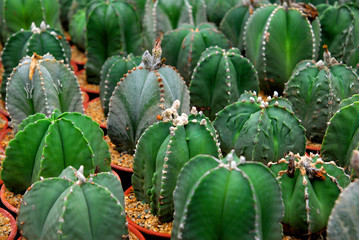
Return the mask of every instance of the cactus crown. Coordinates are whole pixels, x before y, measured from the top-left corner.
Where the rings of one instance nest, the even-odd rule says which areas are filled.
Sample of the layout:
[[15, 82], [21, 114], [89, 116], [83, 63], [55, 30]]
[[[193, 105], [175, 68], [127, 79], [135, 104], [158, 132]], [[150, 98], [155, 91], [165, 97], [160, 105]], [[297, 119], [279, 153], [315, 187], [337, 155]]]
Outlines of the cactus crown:
[[163, 63], [162, 58], [161, 60], [162, 54], [161, 41], [159, 37], [156, 40], [154, 47], [152, 50], [152, 55], [146, 50], [142, 57], [142, 61], [145, 68], [149, 70], [155, 70], [159, 69], [162, 65]]

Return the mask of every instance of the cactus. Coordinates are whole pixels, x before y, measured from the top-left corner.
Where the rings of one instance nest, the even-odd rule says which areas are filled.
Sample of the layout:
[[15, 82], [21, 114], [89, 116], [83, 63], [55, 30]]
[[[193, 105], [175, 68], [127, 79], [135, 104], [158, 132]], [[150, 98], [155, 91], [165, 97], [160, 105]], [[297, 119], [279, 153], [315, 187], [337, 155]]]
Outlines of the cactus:
[[248, 93], [245, 93], [246, 97], [241, 97], [239, 101], [228, 106], [219, 112], [213, 123], [219, 133], [222, 151], [229, 153], [230, 149], [235, 149], [237, 155], [241, 155], [251, 161], [267, 162], [272, 161], [277, 161], [291, 151], [304, 154], [305, 150], [306, 141], [304, 128], [300, 125], [300, 121], [295, 117], [293, 112], [289, 111], [285, 105], [282, 107], [276, 99], [277, 92], [274, 98], [269, 97], [265, 103], [260, 96], [258, 99], [251, 97], [247, 101]]
[[110, 173], [101, 173], [93, 175], [86, 179], [83, 174], [81, 168], [77, 171], [72, 167], [68, 167], [62, 172], [60, 176], [49, 179], [44, 179], [32, 185], [25, 194], [20, 207], [18, 219], [18, 225], [21, 232], [22, 236], [29, 240], [36, 239], [62, 239], [66, 238], [71, 239], [86, 240], [90, 239], [97, 240], [104, 239], [104, 234], [106, 234], [106, 239], [128, 239], [123, 237], [128, 234], [126, 215], [124, 209], [124, 195], [121, 184], [117, 177]]
[[216, 113], [227, 105], [238, 100], [239, 96], [246, 90], [258, 91], [258, 75], [252, 63], [241, 55], [239, 49], [233, 48], [227, 51], [218, 47], [214, 47], [212, 46], [202, 53], [201, 58], [194, 69], [189, 88], [191, 100], [191, 104], [195, 106], [202, 111], [212, 120], [214, 119]]
[[198, 114], [194, 108], [192, 111], [193, 115], [187, 116], [186, 114], [178, 115], [179, 101], [175, 101], [172, 107], [166, 110], [162, 114], [163, 122], [156, 123], [148, 128], [141, 137], [136, 148], [133, 167], [132, 185], [137, 199], [146, 203], [149, 203], [153, 214], [157, 215], [160, 221], [164, 222], [172, 220], [173, 216], [173, 200], [172, 196], [176, 183], [178, 174], [183, 165], [191, 158], [199, 154], [207, 154], [219, 157], [220, 153], [219, 145], [215, 137], [216, 133], [211, 123], [202, 114]]
[[122, 1], [112, 0], [106, 1], [96, 0], [87, 5], [86, 44], [87, 57], [86, 70], [87, 80], [89, 83], [98, 84], [100, 83], [100, 71], [102, 66], [107, 59], [108, 58], [115, 55], [132, 53], [138, 56], [142, 51], [142, 39], [140, 33], [140, 25], [138, 17], [135, 11], [131, 5]]
[[70, 64], [71, 54], [71, 49], [65, 38], [61, 33], [56, 30], [47, 27], [43, 21], [38, 29], [34, 23], [31, 27], [32, 30], [20, 31], [11, 36], [6, 43], [3, 50], [1, 57], [2, 63], [4, 67], [3, 81], [1, 87], [1, 95], [4, 100], [6, 96], [6, 89], [7, 79], [10, 75], [13, 70], [19, 63], [22, 58], [26, 56], [32, 56], [34, 52], [41, 56], [49, 53], [53, 55], [55, 59], [60, 60], [64, 60], [65, 64]]
[[320, 38], [320, 28], [316, 10], [315, 8], [311, 8], [308, 14], [306, 9], [302, 4], [290, 3], [290, 6], [286, 3], [282, 5], [266, 5], [259, 8], [254, 12], [248, 20], [245, 27], [244, 40], [246, 56], [255, 66], [259, 76], [260, 85], [260, 89], [270, 95], [273, 91], [277, 91], [281, 94], [284, 88], [284, 83], [287, 82], [294, 68], [299, 61], [307, 59], [316, 59], [318, 55]]
[[86, 45], [85, 47], [86, 39], [85, 33], [86, 23], [86, 11], [85, 9], [81, 9], [76, 12], [72, 17], [69, 24], [69, 33], [71, 37], [71, 41], [82, 51], [85, 51]]
[[288, 225], [296, 231], [303, 234], [309, 234], [316, 233], [322, 230], [326, 227], [330, 213], [333, 207], [335, 202], [343, 188], [347, 186], [350, 182], [349, 176], [345, 174], [343, 169], [338, 167], [332, 162], [323, 162], [319, 155], [301, 156], [291, 153], [276, 163], [269, 163], [268, 165], [280, 181], [282, 190], [285, 209], [285, 213], [283, 223]]
[[132, 5], [136, 11], [137, 15], [140, 16], [140, 21], [142, 22], [143, 19], [141, 18], [144, 16], [145, 10], [146, 0], [126, 0], [126, 2]]
[[83, 112], [82, 97], [81, 91], [75, 75], [68, 67], [60, 61], [55, 60], [52, 56], [48, 54], [43, 57], [35, 54], [31, 57], [25, 57], [13, 71], [7, 83], [6, 93], [10, 93], [6, 97], [6, 107], [10, 115], [12, 122], [12, 126], [16, 129], [22, 120], [35, 113], [42, 113], [49, 117], [55, 109], [65, 112]]
[[141, 57], [134, 57], [131, 53], [126, 57], [120, 55], [111, 57], [107, 59], [103, 66], [101, 71], [100, 94], [100, 98], [102, 107], [104, 111], [105, 116], [109, 115], [108, 114], [109, 108], [109, 101], [112, 94], [117, 84], [120, 80], [124, 74], [125, 74], [130, 70], [139, 65], [141, 61]]
[[282, 239], [282, 229], [280, 222], [283, 216], [284, 210], [280, 187], [278, 182], [273, 174], [267, 167], [260, 163], [240, 161], [232, 151], [225, 159], [219, 160], [211, 156], [199, 155], [193, 158], [184, 166], [180, 172], [174, 194], [174, 200], [175, 212], [173, 224], [172, 237], [173, 240], [181, 239], [185, 240], [194, 239], [255, 239], [272, 240]]
[[294, 70], [292, 75], [285, 87], [284, 94], [293, 105], [294, 112], [298, 118], [302, 120], [302, 124], [307, 130], [306, 134], [308, 139], [313, 142], [321, 143], [327, 127], [327, 123], [333, 115], [339, 108], [339, 104], [341, 100], [349, 97], [356, 93], [359, 93], [359, 79], [357, 74], [351, 69], [345, 65], [339, 63], [331, 56], [325, 44], [324, 61], [321, 60], [318, 62], [306, 60], [299, 63]]
[[209, 22], [214, 22], [218, 27], [221, 21], [224, 17], [228, 10], [229, 10], [233, 7], [246, 1], [242, 0], [229, 0], [225, 1], [209, 0], [205, 0], [206, 6], [206, 10]]
[[174, 67], [167, 66], [162, 64], [161, 55], [162, 50], [158, 38], [152, 52], [152, 56], [147, 50], [143, 55], [141, 65], [137, 67], [133, 70], [129, 70], [118, 83], [110, 98], [108, 120], [107, 125], [108, 135], [113, 143], [117, 146], [120, 151], [125, 151], [132, 152], [135, 148], [137, 142], [142, 133], [151, 125], [157, 121], [156, 118], [163, 110], [171, 106], [174, 101], [178, 99], [181, 102], [180, 113], [189, 113], [189, 92], [183, 80]]
[[230, 48], [230, 43], [226, 37], [220, 32], [217, 29], [213, 24], [207, 23], [203, 23], [195, 27], [189, 24], [184, 24], [177, 29], [166, 33], [163, 37], [163, 55], [166, 59], [166, 62], [172, 66], [175, 66], [189, 85], [190, 78], [195, 67], [201, 56], [202, 52], [211, 46], [217, 46], [226, 49]]
[[98, 124], [88, 117], [79, 113], [61, 113], [55, 110], [51, 117], [47, 117], [43, 114], [39, 113], [30, 116], [19, 125], [19, 130], [14, 139], [10, 141], [9, 146], [5, 152], [6, 157], [3, 163], [3, 167], [1, 173], [1, 177], [9, 190], [18, 193], [25, 191], [31, 184], [37, 181], [42, 177], [54, 177], [59, 175], [64, 168], [71, 166], [77, 168], [82, 164], [84, 167], [86, 177], [97, 168], [101, 171], [110, 171], [110, 158], [109, 148], [103, 137], [103, 133]]

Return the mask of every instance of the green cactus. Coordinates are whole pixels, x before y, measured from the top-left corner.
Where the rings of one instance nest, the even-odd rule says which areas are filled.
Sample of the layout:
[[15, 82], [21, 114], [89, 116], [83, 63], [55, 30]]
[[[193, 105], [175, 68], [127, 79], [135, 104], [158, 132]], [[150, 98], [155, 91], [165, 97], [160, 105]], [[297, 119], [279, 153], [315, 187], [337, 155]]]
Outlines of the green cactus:
[[5, 152], [6, 157], [2, 166], [1, 177], [9, 190], [18, 193], [24, 192], [31, 184], [37, 181], [42, 177], [48, 178], [58, 176], [65, 167], [70, 166], [77, 168], [83, 164], [86, 177], [97, 168], [101, 171], [110, 171], [110, 157], [109, 148], [103, 137], [103, 133], [98, 124], [88, 117], [79, 113], [61, 113], [55, 110], [51, 117], [47, 117], [40, 113], [30, 116], [19, 125], [19, 130], [14, 139], [10, 141], [9, 146]]
[[141, 23], [143, 20], [143, 18], [145, 11], [146, 0], [125, 0], [125, 1], [133, 6], [136, 11], [137, 14], [140, 18]]
[[343, 188], [347, 186], [350, 182], [349, 176], [345, 174], [343, 169], [338, 167], [332, 162], [323, 162], [319, 155], [301, 156], [291, 153], [276, 163], [269, 163], [268, 165], [278, 178], [281, 184], [285, 209], [285, 213], [283, 223], [288, 225], [296, 231], [302, 234], [309, 234], [316, 233], [324, 229], [327, 225], [328, 219], [335, 202]]
[[35, 113], [42, 113], [49, 117], [56, 108], [62, 112], [79, 112], [83, 113], [82, 96], [77, 79], [73, 72], [63, 62], [55, 60], [50, 54], [40, 56], [35, 54], [31, 57], [25, 57], [11, 74], [7, 83], [6, 108], [10, 115], [15, 132], [22, 120]]
[[85, 51], [86, 45], [86, 38], [85, 34], [86, 22], [86, 11], [85, 9], [81, 9], [76, 12], [72, 17], [69, 24], [69, 33], [71, 37], [71, 42], [73, 42], [81, 51]]
[[87, 5], [86, 42], [87, 59], [86, 68], [87, 82], [95, 84], [100, 84], [100, 70], [105, 61], [110, 57], [116, 55], [133, 53], [135, 55], [139, 55], [142, 51], [142, 39], [140, 33], [140, 23], [137, 14], [131, 5], [123, 1], [111, 0], [106, 1], [96, 0]]
[[171, 106], [176, 99], [181, 102], [180, 113], [189, 113], [189, 92], [183, 80], [174, 67], [163, 65], [161, 59], [161, 48], [159, 38], [152, 51], [152, 56], [147, 50], [143, 55], [141, 65], [130, 71], [121, 78], [112, 94], [109, 105], [109, 110], [107, 126], [108, 135], [113, 143], [117, 146], [120, 151], [124, 151], [133, 152], [137, 142], [142, 133], [151, 125], [157, 121], [156, 118], [165, 109]]
[[291, 77], [286, 85], [283, 93], [293, 105], [294, 112], [297, 117], [302, 120], [302, 124], [307, 130], [306, 135], [309, 140], [313, 142], [321, 143], [327, 128], [327, 123], [333, 115], [339, 108], [341, 100], [349, 97], [359, 92], [359, 79], [357, 74], [350, 68], [343, 64], [338, 63], [334, 58], [331, 58], [330, 54], [325, 45], [324, 61], [321, 60], [318, 62], [306, 60], [299, 63], [294, 70]]
[[209, 22], [213, 22], [214, 23], [218, 26], [225, 15], [231, 8], [246, 1], [242, 0], [228, 0], [224, 1], [212, 0], [204, 0], [206, 4], [206, 10]]
[[61, 33], [56, 30], [47, 27], [43, 21], [38, 29], [34, 23], [31, 27], [31, 30], [21, 31], [14, 34], [9, 38], [4, 47], [1, 57], [2, 62], [4, 69], [3, 80], [1, 86], [1, 91], [2, 99], [5, 99], [6, 95], [6, 88], [7, 80], [13, 70], [19, 63], [22, 58], [26, 56], [32, 56], [34, 52], [41, 56], [48, 53], [52, 54], [55, 59], [60, 60], [64, 60], [64, 64], [69, 64], [71, 57], [71, 49], [65, 38]]
[[227, 51], [219, 47], [214, 47], [212, 46], [203, 52], [201, 58], [194, 69], [189, 88], [191, 100], [191, 104], [195, 106], [202, 111], [212, 120], [215, 118], [215, 114], [229, 104], [238, 100], [239, 96], [246, 90], [258, 91], [258, 75], [252, 63], [241, 55], [239, 49], [233, 48]]
[[61, 7], [60, 16], [61, 23], [62, 25], [67, 31], [69, 23], [68, 14], [69, 10], [71, 7], [73, 0], [58, 0], [59, 6]]
[[276, 98], [277, 92], [274, 98], [269, 97], [265, 103], [260, 96], [258, 99], [251, 97], [247, 101], [248, 93], [246, 93], [246, 98], [241, 97], [239, 101], [228, 106], [219, 112], [213, 123], [219, 133], [222, 151], [229, 153], [231, 149], [235, 149], [237, 155], [241, 155], [251, 161], [267, 162], [272, 161], [276, 161], [283, 157], [291, 151], [304, 154], [305, 150], [306, 141], [304, 128], [300, 125], [300, 121], [294, 115], [285, 105], [281, 106]]
[[[249, 18], [245, 26], [244, 41], [246, 56], [255, 66], [258, 72], [260, 84], [260, 89], [267, 94], [272, 94], [273, 91], [277, 91], [281, 94], [284, 88], [284, 83], [288, 81], [294, 68], [299, 61], [307, 59], [316, 59], [318, 55], [320, 36], [320, 27], [318, 18], [309, 16], [307, 17], [301, 4], [290, 3], [289, 7], [287, 3], [281, 5], [265, 5], [257, 9]], [[317, 11], [314, 7], [312, 11]]]
[[107, 239], [123, 239], [128, 233], [124, 203], [124, 194], [122, 188], [121, 183], [117, 177], [110, 173], [101, 173], [93, 175], [86, 179], [83, 174], [81, 167], [78, 171], [72, 167], [68, 167], [63, 171], [59, 177], [45, 179], [35, 183], [24, 195], [20, 209], [17, 223], [23, 237], [29, 240], [38, 239], [71, 239], [86, 240], [90, 239], [97, 240], [104, 239], [104, 233]]
[[175, 101], [172, 107], [162, 112], [163, 122], [156, 123], [148, 128], [141, 137], [136, 148], [133, 167], [132, 183], [137, 200], [149, 203], [153, 214], [157, 215], [160, 221], [164, 222], [172, 220], [173, 216], [173, 200], [172, 196], [176, 183], [178, 174], [183, 165], [191, 158], [199, 154], [206, 154], [218, 157], [221, 155], [214, 128], [208, 119], [201, 114], [197, 114], [195, 107], [192, 111], [193, 114], [188, 117], [184, 114], [178, 116], [177, 110], [179, 107], [179, 102]]
[[284, 210], [280, 187], [278, 182], [273, 174], [267, 167], [260, 163], [240, 161], [232, 151], [225, 159], [219, 160], [212, 156], [200, 155], [196, 156], [186, 163], [180, 172], [174, 194], [174, 202], [175, 210], [171, 240], [210, 239], [251, 239], [276, 240], [282, 238], [282, 228], [280, 222], [283, 216]]
[[128, 73], [128, 70], [131, 70], [137, 66], [141, 63], [141, 57], [134, 57], [131, 53], [126, 57], [120, 55], [111, 57], [107, 59], [103, 66], [101, 71], [100, 94], [100, 98], [102, 107], [104, 111], [105, 116], [107, 116], [109, 111], [109, 102], [113, 92], [117, 84], [120, 80], [124, 74]]

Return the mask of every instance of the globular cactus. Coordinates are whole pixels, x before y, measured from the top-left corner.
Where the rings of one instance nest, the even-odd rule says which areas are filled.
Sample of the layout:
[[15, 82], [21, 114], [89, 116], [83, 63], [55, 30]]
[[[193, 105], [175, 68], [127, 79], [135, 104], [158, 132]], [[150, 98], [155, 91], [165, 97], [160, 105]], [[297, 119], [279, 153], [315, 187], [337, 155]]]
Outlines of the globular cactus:
[[171, 240], [181, 239], [185, 240], [196, 239], [226, 239], [230, 240], [249, 239], [277, 240], [282, 238], [282, 228], [280, 222], [283, 217], [284, 209], [281, 191], [279, 184], [272, 172], [264, 164], [253, 162], [247, 162], [234, 155], [233, 150], [226, 158], [219, 160], [212, 156], [198, 155], [185, 164], [180, 172], [174, 194], [174, 202], [175, 210]]
[[137, 15], [140, 17], [140, 21], [142, 22], [145, 10], [146, 0], [125, 0], [125, 1], [133, 6], [136, 11]]
[[174, 30], [167, 32], [163, 37], [162, 41], [163, 51], [163, 55], [166, 59], [166, 63], [177, 68], [187, 83], [189, 84], [193, 70], [200, 59], [202, 52], [211, 46], [217, 46], [227, 50], [231, 45], [227, 38], [211, 23], [202, 23], [196, 27], [189, 24], [184, 24]]
[[324, 162], [318, 155], [302, 156], [291, 153], [276, 163], [269, 163], [268, 165], [273, 172], [277, 175], [281, 185], [285, 210], [285, 214], [282, 222], [299, 233], [307, 235], [321, 231], [327, 226], [328, 219], [335, 202], [343, 188], [347, 186], [350, 182], [349, 176], [344, 173], [344, 169], [338, 167], [332, 162]]
[[281, 94], [284, 88], [284, 83], [288, 81], [296, 64], [302, 60], [309, 59], [316, 59], [318, 55], [320, 39], [320, 27], [316, 9], [312, 6], [308, 12], [306, 7], [299, 3], [293, 3], [289, 0], [282, 5], [265, 5], [257, 9], [250, 17], [247, 22], [245, 27], [244, 40], [246, 56], [255, 66], [259, 75], [260, 89], [270, 95], [273, 91], [277, 91]]
[[209, 0], [204, 0], [206, 4], [206, 10], [209, 22], [213, 22], [214, 23], [218, 26], [223, 18], [227, 12], [229, 10], [233, 7], [245, 1], [243, 0], [229, 0], [225, 1]]
[[127, 57], [119, 55], [117, 56], [113, 56], [107, 59], [103, 66], [101, 71], [100, 94], [100, 98], [102, 107], [104, 111], [105, 116], [108, 116], [110, 98], [117, 84], [123, 76], [123, 75], [128, 73], [128, 70], [131, 70], [136, 67], [141, 63], [141, 57], [136, 57], [131, 54], [130, 53]]
[[189, 113], [189, 93], [184, 81], [174, 67], [163, 65], [161, 57], [162, 52], [159, 39], [158, 39], [152, 51], [152, 56], [147, 50], [143, 55], [141, 65], [137, 67], [133, 70], [129, 70], [118, 83], [110, 98], [108, 120], [107, 125], [108, 135], [113, 143], [118, 147], [119, 151], [124, 151], [133, 152], [137, 142], [142, 133], [151, 125], [157, 121], [157, 116], [161, 114], [163, 110], [170, 107], [174, 101], [178, 99], [181, 103], [180, 109], [177, 110], [181, 113]]
[[243, 156], [248, 160], [263, 162], [276, 161], [283, 157], [291, 151], [304, 154], [306, 145], [305, 130], [300, 124], [300, 120], [295, 117], [293, 112], [285, 107], [288, 103], [282, 104], [276, 99], [278, 94], [276, 92], [273, 98], [269, 97], [265, 103], [261, 97], [250, 97], [248, 92], [240, 98], [238, 102], [229, 105], [219, 112], [213, 123], [219, 134], [222, 151], [229, 153], [231, 149], [235, 149], [236, 154]]
[[40, 113], [32, 115], [23, 121], [19, 126], [19, 130], [14, 139], [10, 141], [9, 146], [5, 152], [6, 157], [2, 166], [1, 177], [8, 189], [16, 193], [22, 193], [33, 183], [37, 181], [42, 177], [46, 178], [58, 176], [65, 167], [72, 166], [77, 168], [83, 165], [86, 177], [97, 168], [101, 172], [106, 171], [110, 171], [110, 157], [109, 148], [103, 137], [103, 133], [98, 124], [88, 117], [79, 113], [61, 113], [55, 110], [51, 117], [47, 117]]
[[72, 167], [68, 167], [62, 172], [60, 176], [48, 179], [44, 179], [32, 185], [24, 195], [22, 201], [17, 222], [22, 236], [29, 240], [40, 239], [71, 239], [86, 240], [90, 239], [97, 240], [104, 239], [104, 233], [107, 239], [129, 239], [124, 236], [128, 235], [124, 202], [124, 194], [122, 188], [121, 183], [117, 177], [110, 173], [100, 173], [90, 176], [86, 179], [82, 172], [81, 167], [78, 171]]
[[12, 124], [15, 130], [22, 120], [35, 113], [42, 113], [49, 117], [56, 108], [62, 112], [79, 112], [83, 113], [82, 96], [77, 79], [73, 72], [61, 61], [57, 61], [50, 55], [40, 56], [35, 53], [32, 57], [25, 57], [13, 71], [10, 76], [7, 82], [6, 108], [11, 116]]
[[209, 120], [200, 113], [197, 113], [195, 109], [191, 110], [193, 114], [187, 117], [187, 114], [178, 115], [179, 101], [175, 101], [172, 107], [166, 110], [162, 114], [163, 122], [156, 123], [148, 128], [144, 133], [139, 140], [134, 158], [132, 181], [133, 188], [137, 199], [150, 204], [152, 213], [157, 216], [161, 222], [171, 221], [173, 217], [173, 192], [176, 184], [178, 173], [186, 162], [191, 158], [199, 154], [206, 154], [218, 157], [222, 155], [216, 137], [215, 130]]
[[229, 104], [237, 101], [240, 95], [246, 90], [258, 91], [258, 76], [253, 64], [247, 59], [243, 57], [237, 48], [232, 48], [227, 51], [219, 47], [212, 46], [203, 52], [202, 55], [195, 68], [192, 75], [189, 90], [190, 90], [191, 104], [195, 106], [202, 111], [212, 120], [215, 118], [215, 114]]
[[73, 42], [81, 51], [85, 51], [86, 47], [86, 37], [85, 33], [86, 23], [86, 11], [85, 9], [81, 9], [76, 12], [72, 17], [69, 23], [69, 33], [71, 37], [71, 42]]
[[53, 55], [56, 60], [63, 60], [65, 64], [69, 64], [71, 59], [71, 49], [63, 34], [56, 30], [49, 28], [43, 21], [38, 29], [33, 23], [30, 30], [20, 31], [14, 34], [9, 38], [4, 47], [1, 57], [2, 62], [4, 69], [3, 80], [1, 86], [1, 94], [3, 99], [5, 99], [6, 93], [6, 87], [7, 79], [10, 75], [13, 70], [19, 63], [22, 58], [26, 56], [32, 56], [34, 52], [41, 56], [49, 53]]
[[307, 130], [306, 135], [309, 140], [313, 142], [321, 143], [327, 127], [327, 123], [333, 115], [339, 108], [341, 100], [349, 97], [359, 92], [359, 79], [357, 74], [350, 68], [343, 64], [337, 62], [330, 54], [325, 44], [324, 59], [317, 62], [308, 60], [303, 61], [298, 64], [294, 70], [291, 77], [285, 86], [284, 95], [292, 103], [295, 115], [302, 120], [302, 124]]
[[105, 61], [110, 57], [116, 55], [134, 53], [132, 54], [139, 55], [142, 51], [142, 40], [140, 32], [140, 23], [137, 14], [131, 5], [123, 1], [111, 0], [108, 1], [96, 0], [87, 5], [86, 42], [87, 59], [86, 68], [87, 82], [95, 84], [100, 84], [100, 70]]

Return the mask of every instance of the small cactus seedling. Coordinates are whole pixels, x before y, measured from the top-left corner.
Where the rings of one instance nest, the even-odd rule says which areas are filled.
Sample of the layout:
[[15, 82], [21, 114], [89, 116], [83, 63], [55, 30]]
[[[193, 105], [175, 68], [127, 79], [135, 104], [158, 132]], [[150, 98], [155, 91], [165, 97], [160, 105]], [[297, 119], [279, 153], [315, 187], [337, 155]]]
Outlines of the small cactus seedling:
[[229, 105], [219, 112], [214, 122], [215, 127], [219, 133], [222, 150], [228, 153], [231, 149], [235, 149], [237, 155], [241, 155], [252, 161], [267, 162], [272, 161], [276, 161], [283, 157], [291, 151], [298, 152], [304, 155], [306, 141], [304, 128], [300, 125], [300, 121], [295, 117], [293, 112], [289, 111], [286, 106], [287, 102], [282, 107], [280, 101], [276, 100], [279, 94], [275, 93], [274, 98], [269, 97], [268, 102], [264, 102], [261, 97], [249, 97], [251, 93], [245, 93], [238, 102]]
[[180, 172], [174, 194], [174, 201], [175, 211], [172, 234], [172, 240], [185, 240], [200, 239], [204, 240], [217, 239], [235, 240], [240, 239], [252, 239], [275, 240], [282, 238], [282, 228], [280, 222], [283, 217], [284, 207], [279, 184], [272, 172], [264, 164], [239, 160], [232, 150], [225, 159], [219, 160], [212, 156], [204, 155], [198, 155], [185, 164]]
[[103, 133], [98, 124], [88, 117], [79, 113], [62, 113], [56, 111], [48, 118], [44, 115], [39, 113], [31, 116], [24, 120], [19, 126], [19, 130], [14, 139], [10, 141], [9, 146], [5, 152], [6, 157], [3, 163], [1, 174], [4, 183], [9, 190], [18, 193], [24, 192], [31, 184], [37, 181], [42, 177], [54, 177], [59, 175], [63, 169], [69, 166], [73, 166], [77, 168], [83, 164], [86, 177], [97, 168], [101, 171], [110, 171], [110, 155], [108, 146], [103, 138]]
[[86, 11], [85, 9], [81, 9], [76, 12], [72, 17], [69, 24], [69, 30], [68, 30], [71, 37], [71, 41], [82, 51], [85, 51], [86, 45], [86, 37], [85, 33], [86, 23]]
[[350, 182], [349, 176], [344, 173], [344, 169], [336, 166], [334, 162], [324, 162], [318, 155], [302, 156], [291, 153], [276, 163], [269, 163], [268, 165], [273, 172], [277, 175], [281, 185], [285, 209], [285, 213], [283, 223], [288, 225], [301, 234], [310, 234], [319, 232], [327, 226], [328, 219], [335, 202], [343, 188], [347, 186]]
[[291, 77], [285, 87], [284, 94], [293, 105], [294, 112], [297, 117], [302, 120], [302, 124], [306, 129], [307, 138], [313, 142], [321, 143], [327, 127], [327, 123], [333, 115], [339, 108], [341, 100], [349, 97], [359, 92], [359, 77], [352, 69], [343, 64], [339, 63], [333, 58], [324, 44], [324, 61], [321, 60], [317, 62], [307, 60], [300, 62], [294, 70]]
[[195, 106], [202, 111], [212, 120], [214, 119], [216, 113], [224, 108], [225, 106], [238, 100], [239, 96], [246, 90], [258, 91], [258, 76], [253, 64], [247, 59], [243, 57], [238, 49], [234, 48], [227, 51], [218, 47], [214, 47], [212, 46], [202, 53], [202, 55], [193, 72], [189, 89], [190, 90], [191, 104]]
[[139, 200], [150, 204], [153, 214], [157, 215], [160, 221], [164, 222], [172, 220], [173, 216], [173, 200], [172, 196], [176, 183], [178, 174], [183, 165], [191, 158], [199, 154], [206, 154], [218, 157], [221, 155], [214, 128], [208, 119], [194, 109], [191, 110], [193, 114], [187, 117], [187, 114], [178, 115], [179, 102], [175, 101], [172, 107], [164, 111], [161, 115], [163, 121], [150, 126], [144, 133], [139, 140], [134, 158], [132, 183], [136, 197]]
[[21, 232], [22, 236], [29, 240], [42, 239], [58, 239], [99, 240], [104, 239], [104, 234], [106, 234], [106, 239], [116, 239], [128, 235], [124, 202], [124, 194], [122, 188], [121, 183], [117, 177], [110, 173], [100, 173], [90, 176], [86, 180], [81, 167], [78, 171], [70, 166], [63, 171], [60, 176], [48, 179], [43, 179], [37, 182], [30, 187], [23, 197], [19, 212], [18, 221], [18, 226]]

